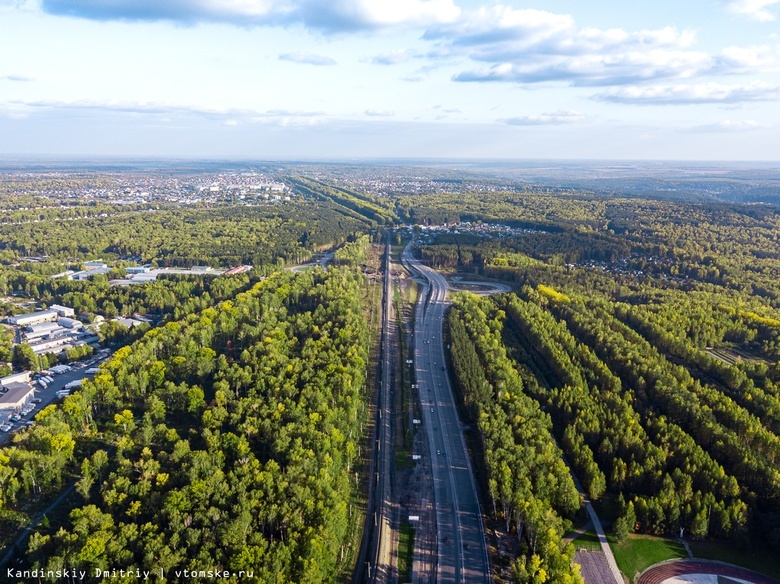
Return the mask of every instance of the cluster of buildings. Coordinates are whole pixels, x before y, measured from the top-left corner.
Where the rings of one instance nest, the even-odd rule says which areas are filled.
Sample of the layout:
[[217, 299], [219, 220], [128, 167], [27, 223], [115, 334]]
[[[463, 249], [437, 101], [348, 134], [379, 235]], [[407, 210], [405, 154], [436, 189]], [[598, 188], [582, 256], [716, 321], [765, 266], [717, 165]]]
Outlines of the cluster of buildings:
[[52, 279], [65, 278], [68, 280], [86, 280], [100, 274], [106, 274], [112, 270], [104, 261], [88, 261], [84, 263], [84, 270], [79, 271], [69, 270], [50, 276]]
[[[110, 285], [115, 286], [125, 286], [146, 283], [156, 281], [160, 275], [173, 274], [205, 276], [218, 276], [230, 273], [242, 273], [240, 272], [233, 272], [236, 268], [229, 270], [216, 269], [209, 266], [194, 266], [190, 268], [153, 268], [146, 266], [133, 266], [125, 268], [126, 278], [109, 280]], [[241, 266], [241, 268], [246, 267], [248, 271], [253, 266]]]
[[41, 196], [60, 201], [77, 200], [94, 200], [119, 205], [152, 204], [158, 202], [172, 202], [184, 204], [193, 204], [213, 202], [229, 199], [240, 204], [270, 203], [288, 201], [292, 197], [289, 187], [268, 175], [260, 172], [204, 172], [188, 174], [162, 171], [158, 173], [138, 172], [115, 173], [109, 172], [101, 173], [101, 180], [97, 181], [91, 173], [68, 172], [8, 173], [14, 178], [23, 182], [45, 178], [68, 179], [72, 187], [61, 187], [63, 181], [54, 181], [57, 186], [51, 187], [44, 183], [36, 183], [36, 190]]
[[442, 167], [432, 168], [393, 166], [378, 167], [367, 165], [329, 166], [323, 167], [309, 166], [303, 173], [298, 166], [295, 174], [329, 182], [335, 181], [353, 190], [365, 192], [382, 197], [390, 197], [410, 195], [423, 195], [445, 193], [476, 193], [510, 192], [520, 189], [516, 181], [469, 172], [468, 170]]
[[0, 410], [7, 410], [14, 411], [20, 409], [34, 398], [34, 389], [31, 382], [31, 374], [28, 370], [24, 372], [15, 374], [0, 378]]
[[567, 264], [567, 268], [578, 266], [601, 271], [616, 275], [629, 276], [640, 280], [654, 277], [671, 282], [683, 283], [691, 280], [690, 276], [677, 275], [673, 273], [677, 260], [661, 256], [645, 256], [636, 252], [627, 257], [623, 257], [610, 261], [584, 260], [576, 264]]
[[36, 355], [51, 353], [58, 353], [84, 344], [97, 345], [99, 341], [96, 333], [85, 328], [82, 322], [75, 318], [74, 309], [56, 304], [45, 310], [30, 313], [7, 317], [7, 322], [16, 328], [16, 338], [19, 343], [26, 342]]
[[[15, 374], [0, 378], [0, 431], [6, 433], [12, 430], [13, 423], [21, 420], [21, 416], [25, 416], [31, 413], [37, 405], [33, 403], [35, 391], [31, 381], [31, 375], [29, 371]], [[42, 400], [34, 400], [38, 403]]]
[[468, 234], [479, 237], [488, 238], [507, 238], [543, 232], [543, 230], [529, 228], [517, 227], [501, 224], [492, 224], [480, 222], [462, 222], [455, 224], [432, 225], [417, 226], [420, 230], [420, 238], [423, 243], [428, 243], [434, 240], [437, 235], [445, 233], [458, 234]]
[[[190, 268], [153, 268], [149, 266], [131, 266], [125, 268], [125, 278], [109, 280], [112, 286], [123, 286], [148, 283], [156, 280], [160, 275], [173, 274], [208, 276], [233, 275], [244, 273], [251, 270], [253, 266], [249, 265], [242, 265], [226, 270], [216, 269], [209, 266], [194, 266]], [[107, 274], [113, 269], [104, 261], [89, 261], [84, 263], [84, 270], [79, 271], [69, 270], [52, 275], [51, 278], [65, 278], [69, 280], [87, 280], [99, 274]]]

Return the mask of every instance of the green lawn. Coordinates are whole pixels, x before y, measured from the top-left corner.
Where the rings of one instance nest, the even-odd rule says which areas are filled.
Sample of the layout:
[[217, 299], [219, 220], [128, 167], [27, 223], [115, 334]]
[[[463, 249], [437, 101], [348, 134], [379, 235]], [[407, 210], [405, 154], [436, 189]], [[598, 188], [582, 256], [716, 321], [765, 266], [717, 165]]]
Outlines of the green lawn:
[[780, 558], [761, 542], [755, 542], [748, 545], [739, 545], [732, 541], [724, 540], [709, 540], [707, 541], [696, 541], [690, 542], [692, 553], [698, 558], [718, 560], [747, 568], [780, 580]]
[[414, 530], [409, 522], [402, 522], [400, 525], [398, 547], [398, 561], [399, 583], [411, 582], [411, 577], [413, 560], [414, 540]]
[[640, 573], [650, 566], [659, 562], [671, 559], [688, 557], [683, 545], [675, 540], [647, 535], [631, 534], [622, 544], [615, 543], [613, 535], [607, 535], [619, 569], [632, 581], [636, 573]]
[[601, 551], [601, 547], [597, 535], [595, 531], [589, 530], [584, 533], [571, 542], [576, 550], [595, 551]]

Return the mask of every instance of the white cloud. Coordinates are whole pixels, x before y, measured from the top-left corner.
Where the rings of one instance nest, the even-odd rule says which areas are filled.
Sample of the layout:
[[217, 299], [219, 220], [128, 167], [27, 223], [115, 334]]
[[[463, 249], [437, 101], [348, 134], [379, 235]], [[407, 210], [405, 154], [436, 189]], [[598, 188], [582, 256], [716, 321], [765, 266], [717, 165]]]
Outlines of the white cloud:
[[743, 132], [764, 129], [770, 127], [752, 120], [724, 120], [715, 123], [696, 126], [686, 129], [687, 132], [702, 133]]
[[760, 22], [768, 22], [776, 20], [776, 15], [766, 9], [769, 7], [779, 3], [780, 0], [732, 0], [728, 7], [731, 12], [742, 15]]
[[232, 108], [210, 105], [186, 105], [156, 102], [107, 100], [82, 100], [69, 102], [50, 100], [17, 101], [6, 105], [18, 115], [30, 115], [36, 112], [56, 112], [64, 115], [68, 112], [82, 112], [97, 116], [109, 114], [117, 114], [136, 117], [148, 116], [153, 117], [159, 121], [170, 121], [174, 119], [186, 119], [199, 118], [221, 123], [227, 126], [252, 123], [287, 126], [304, 125], [312, 125], [323, 123], [327, 116], [322, 111], [301, 111], [281, 109], [273, 109], [262, 111]]
[[399, 49], [390, 52], [377, 55], [371, 58], [371, 63], [382, 65], [394, 65], [409, 61], [411, 59], [417, 56], [416, 51], [409, 49]]
[[732, 74], [771, 70], [780, 62], [777, 49], [766, 46], [729, 47], [717, 55], [691, 49], [697, 38], [693, 31], [667, 27], [657, 29], [633, 31], [579, 27], [570, 15], [531, 9], [516, 9], [506, 6], [499, 5], [482, 8], [464, 15], [454, 23], [432, 26], [423, 37], [437, 44], [430, 57], [468, 56], [471, 60], [485, 65], [459, 73], [452, 78], [456, 81], [476, 82], [499, 81], [523, 84], [558, 81], [580, 86], [625, 85], [675, 79], [690, 79], [711, 74]]
[[0, 80], [6, 81], [19, 82], [26, 82], [33, 81], [33, 79], [29, 77], [21, 75], [13, 74], [8, 75], [0, 76]]
[[524, 126], [553, 125], [565, 125], [583, 122], [587, 120], [587, 116], [583, 112], [574, 111], [560, 110], [553, 113], [546, 113], [522, 116], [498, 120], [509, 125]]
[[328, 22], [351, 24], [356, 28], [381, 28], [404, 25], [424, 27], [437, 23], [454, 21], [459, 15], [461, 10], [450, 0], [331, 0], [327, 2], [316, 0], [302, 1], [307, 21], [314, 23], [318, 21], [328, 26]]
[[325, 2], [317, 0], [40, 0], [43, 10], [52, 14], [98, 20], [153, 21], [165, 20], [188, 24], [202, 22], [222, 22], [244, 27], [301, 24], [309, 28], [327, 32], [339, 32], [411, 26], [424, 27], [437, 23], [450, 22], [458, 17], [460, 10], [451, 0], [332, 0]]
[[334, 59], [324, 56], [298, 51], [282, 54], [277, 57], [281, 60], [302, 64], [306, 64], [318, 66], [330, 66], [338, 64]]
[[514, 9], [507, 6], [498, 5], [481, 8], [471, 13], [464, 14], [457, 22], [431, 27], [424, 37], [432, 40], [443, 39], [455, 47], [463, 47], [475, 50], [476, 57], [491, 60], [503, 53], [507, 55], [527, 54], [568, 55], [580, 55], [608, 49], [635, 50], [689, 47], [695, 40], [695, 33], [688, 30], [681, 31], [673, 27], [632, 32], [616, 29], [578, 28], [572, 16], [531, 9]]
[[594, 99], [607, 102], [642, 105], [678, 105], [711, 103], [720, 104], [730, 104], [743, 102], [770, 101], [780, 100], [780, 86], [773, 86], [763, 82], [728, 85], [713, 83], [649, 86], [635, 86], [612, 88], [591, 97]]
[[0, 11], [7, 9], [19, 10], [27, 12], [34, 12], [40, 10], [40, 4], [39, 0], [0, 0]]
[[751, 72], [758, 71], [769, 72], [778, 70], [780, 63], [780, 46], [776, 45], [772, 46], [768, 45], [753, 45], [744, 47], [734, 46], [730, 46], [723, 49], [719, 56], [719, 66], [727, 71], [736, 72]]
[[521, 83], [530, 83], [562, 81], [581, 86], [620, 85], [672, 78], [692, 78], [716, 67], [713, 60], [707, 53], [688, 51], [651, 50], [647, 51], [635, 51], [613, 54], [588, 54], [558, 58], [517, 58], [485, 67], [460, 73], [453, 78], [457, 81], [501, 81]]
[[392, 117], [396, 115], [393, 111], [378, 109], [368, 109], [364, 112], [366, 116], [377, 117]]

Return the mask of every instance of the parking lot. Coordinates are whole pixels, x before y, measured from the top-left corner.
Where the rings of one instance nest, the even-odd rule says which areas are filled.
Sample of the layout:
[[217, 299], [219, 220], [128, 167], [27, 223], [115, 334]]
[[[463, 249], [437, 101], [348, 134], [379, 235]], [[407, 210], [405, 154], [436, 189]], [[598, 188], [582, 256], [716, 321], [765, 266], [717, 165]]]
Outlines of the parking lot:
[[12, 411], [0, 413], [0, 426], [9, 423], [13, 424], [8, 432], [0, 432], [0, 446], [4, 446], [10, 443], [15, 432], [26, 427], [42, 409], [51, 403], [57, 401], [57, 392], [61, 390], [69, 383], [87, 377], [86, 371], [92, 367], [96, 367], [108, 357], [103, 357], [99, 360], [91, 359], [83, 363], [77, 363], [71, 364], [72, 370], [58, 375], [52, 374], [53, 382], [43, 389], [38, 383], [34, 384], [35, 391], [33, 400], [40, 400], [40, 403], [30, 403], [36, 407], [24, 415], [17, 421], [11, 422]]

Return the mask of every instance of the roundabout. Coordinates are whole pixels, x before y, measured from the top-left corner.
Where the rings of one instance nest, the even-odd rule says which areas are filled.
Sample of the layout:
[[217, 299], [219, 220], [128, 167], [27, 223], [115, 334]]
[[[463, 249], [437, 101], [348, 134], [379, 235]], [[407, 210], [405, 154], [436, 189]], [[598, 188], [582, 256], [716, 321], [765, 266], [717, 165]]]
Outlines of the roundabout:
[[510, 292], [512, 291], [512, 287], [506, 284], [498, 282], [481, 280], [468, 280], [464, 279], [460, 276], [455, 276], [448, 279], [448, 286], [451, 291], [468, 291], [480, 295], [487, 295]]

